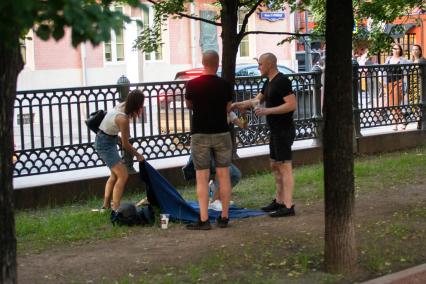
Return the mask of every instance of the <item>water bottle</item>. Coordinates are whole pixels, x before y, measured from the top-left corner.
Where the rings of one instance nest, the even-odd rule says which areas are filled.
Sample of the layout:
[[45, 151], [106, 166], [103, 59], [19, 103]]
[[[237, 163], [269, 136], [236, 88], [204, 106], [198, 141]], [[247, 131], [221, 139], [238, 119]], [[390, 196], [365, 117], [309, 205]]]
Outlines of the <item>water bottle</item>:
[[215, 188], [214, 181], [211, 179], [209, 182], [209, 187], [208, 185], [209, 191], [209, 201], [212, 202], [214, 194]]

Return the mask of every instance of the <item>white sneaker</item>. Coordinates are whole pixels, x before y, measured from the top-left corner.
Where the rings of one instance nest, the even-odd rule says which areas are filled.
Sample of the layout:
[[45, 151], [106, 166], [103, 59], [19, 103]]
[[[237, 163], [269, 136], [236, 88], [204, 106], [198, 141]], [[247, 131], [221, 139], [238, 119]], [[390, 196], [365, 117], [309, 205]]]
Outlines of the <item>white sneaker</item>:
[[215, 211], [222, 211], [222, 204], [220, 200], [216, 200], [211, 203], [209, 205], [208, 209], [211, 209]]

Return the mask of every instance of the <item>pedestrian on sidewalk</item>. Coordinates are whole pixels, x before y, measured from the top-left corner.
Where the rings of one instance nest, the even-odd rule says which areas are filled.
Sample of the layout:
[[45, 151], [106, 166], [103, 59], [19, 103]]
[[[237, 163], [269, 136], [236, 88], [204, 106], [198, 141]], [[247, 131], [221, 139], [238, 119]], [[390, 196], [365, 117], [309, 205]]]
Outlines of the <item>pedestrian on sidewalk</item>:
[[[114, 211], [119, 208], [122, 195], [124, 191], [128, 178], [128, 172], [126, 167], [123, 163], [116, 145], [121, 141], [121, 145], [127, 152], [136, 157], [137, 161], [143, 161], [144, 157], [129, 143], [129, 127], [130, 119], [140, 117], [143, 111], [144, 95], [141, 91], [136, 89], [129, 93], [125, 101], [116, 106], [106, 114], [99, 127], [99, 131], [96, 136], [94, 147], [100, 157], [110, 169], [111, 173], [105, 185], [104, 200], [102, 208], [103, 210], [112, 208]], [[121, 133], [121, 137], [117, 134]]]
[[398, 123], [402, 123], [399, 130], [405, 130], [407, 125], [405, 118], [401, 110], [400, 106], [404, 105], [405, 92], [404, 83], [404, 69], [398, 64], [405, 64], [410, 62], [403, 57], [403, 50], [400, 44], [394, 43], [392, 46], [392, 55], [386, 59], [385, 64], [391, 64], [392, 66], [386, 68], [387, 72], [387, 87], [386, 85], [388, 96], [388, 105], [391, 109], [392, 119], [392, 123], [394, 123], [393, 130], [398, 132]]
[[[241, 111], [253, 107], [256, 115], [261, 116], [265, 115], [270, 131], [270, 165], [275, 177], [276, 191], [276, 195], [271, 204], [261, 208], [263, 211], [268, 212], [271, 217], [282, 217], [296, 215], [292, 198], [294, 185], [294, 180], [292, 170], [292, 159], [291, 146], [295, 138], [295, 128], [293, 120], [293, 113], [296, 108], [296, 98], [293, 92], [291, 81], [277, 70], [277, 59], [275, 55], [271, 53], [266, 53], [261, 55], [258, 61], [259, 68], [261, 75], [267, 78], [262, 90], [255, 98], [240, 102], [234, 103], [232, 107]], [[265, 108], [259, 105], [265, 101]]]

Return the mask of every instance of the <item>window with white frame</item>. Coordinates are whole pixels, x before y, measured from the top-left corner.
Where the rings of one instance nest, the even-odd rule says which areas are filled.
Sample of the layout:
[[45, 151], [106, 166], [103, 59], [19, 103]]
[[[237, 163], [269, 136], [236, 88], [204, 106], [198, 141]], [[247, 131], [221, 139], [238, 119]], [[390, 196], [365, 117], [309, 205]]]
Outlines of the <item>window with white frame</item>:
[[[109, 41], [105, 41], [104, 46], [104, 51], [105, 61], [108, 62], [121, 62], [125, 60], [124, 39], [124, 24], [123, 27], [118, 31], [111, 30], [111, 38]], [[123, 7], [117, 6], [113, 8], [113, 9], [117, 11], [123, 12]]]
[[[144, 28], [149, 27], [153, 27], [154, 10], [151, 5], [148, 5], [144, 4], [142, 10], [142, 18], [143, 26]], [[153, 52], [146, 52], [144, 53], [146, 62], [147, 61], [156, 61], [163, 60], [163, 49], [161, 44], [160, 44], [157, 50]]]
[[[250, 37], [246, 36], [241, 40], [238, 53], [239, 58], [240, 57], [249, 57], [250, 55], [250, 49], [249, 38]], [[243, 10], [239, 10], [238, 15], [238, 32], [240, 31], [243, 23], [244, 18], [247, 13]], [[246, 27], [246, 31], [248, 31], [248, 24]]]
[[26, 53], [27, 51], [26, 42], [24, 38], [22, 38], [19, 40], [20, 44], [20, 50], [23, 62], [25, 65], [27, 62], [27, 58]]

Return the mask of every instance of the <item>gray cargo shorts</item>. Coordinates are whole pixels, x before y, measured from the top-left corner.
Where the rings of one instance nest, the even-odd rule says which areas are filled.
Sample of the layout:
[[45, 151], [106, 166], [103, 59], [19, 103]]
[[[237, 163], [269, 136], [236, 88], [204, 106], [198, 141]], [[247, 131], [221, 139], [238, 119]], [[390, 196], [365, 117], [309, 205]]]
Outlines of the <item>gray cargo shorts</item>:
[[210, 163], [211, 155], [213, 155], [217, 167], [229, 167], [231, 163], [232, 155], [232, 143], [231, 139], [230, 132], [223, 132], [225, 133], [207, 134], [203, 134], [197, 133], [192, 135], [191, 140], [191, 148], [194, 165], [196, 170], [210, 169]]

